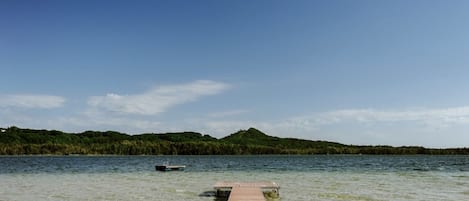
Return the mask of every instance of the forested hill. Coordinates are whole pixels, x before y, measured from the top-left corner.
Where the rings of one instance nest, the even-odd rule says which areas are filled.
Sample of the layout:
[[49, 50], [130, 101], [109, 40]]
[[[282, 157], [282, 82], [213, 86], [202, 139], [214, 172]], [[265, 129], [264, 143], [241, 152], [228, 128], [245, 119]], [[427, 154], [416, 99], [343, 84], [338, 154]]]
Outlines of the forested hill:
[[421, 147], [362, 146], [356, 146], [324, 141], [314, 141], [270, 136], [254, 128], [242, 130], [220, 139], [194, 132], [187, 132], [156, 134], [148, 134], [132, 135], [111, 131], [104, 132], [90, 131], [79, 133], [69, 133], [53, 130], [43, 130], [23, 129], [14, 127], [0, 129], [0, 155], [20, 155], [43, 154], [61, 155], [78, 154], [102, 154], [125, 155], [221, 155], [254, 154], [469, 154], [469, 148], [439, 149], [429, 149]]

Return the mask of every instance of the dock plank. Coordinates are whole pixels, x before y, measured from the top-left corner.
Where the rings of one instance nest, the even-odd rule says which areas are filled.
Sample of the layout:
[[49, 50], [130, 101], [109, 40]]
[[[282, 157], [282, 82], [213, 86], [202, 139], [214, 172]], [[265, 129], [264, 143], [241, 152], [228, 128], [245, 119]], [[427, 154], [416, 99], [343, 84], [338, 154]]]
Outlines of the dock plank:
[[214, 186], [214, 188], [217, 192], [217, 196], [222, 197], [228, 197], [228, 201], [265, 201], [266, 199], [263, 192], [274, 192], [278, 197], [278, 189], [280, 188], [278, 184], [274, 182], [234, 182], [223, 181], [217, 182]]
[[263, 194], [261, 189], [257, 187], [240, 187], [236, 186], [232, 188], [228, 201], [265, 201], [265, 198]]
[[217, 182], [214, 186], [214, 188], [229, 188], [237, 186], [240, 187], [251, 187], [268, 188], [279, 188], [279, 186], [277, 183], [273, 182], [247, 182], [249, 183], [243, 182], [238, 182], [220, 181], [222, 182]]

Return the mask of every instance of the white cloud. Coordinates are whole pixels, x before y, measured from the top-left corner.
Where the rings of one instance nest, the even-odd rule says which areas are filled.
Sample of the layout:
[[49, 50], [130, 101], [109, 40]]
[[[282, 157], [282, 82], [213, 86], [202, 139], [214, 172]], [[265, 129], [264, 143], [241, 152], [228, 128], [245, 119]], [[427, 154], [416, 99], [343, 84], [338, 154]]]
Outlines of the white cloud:
[[224, 83], [206, 80], [200, 80], [191, 83], [178, 85], [167, 85], [154, 87], [152, 89], [141, 94], [128, 95], [108, 94], [105, 96], [99, 96], [91, 97], [88, 102], [89, 105], [95, 108], [100, 108], [108, 111], [126, 114], [153, 115], [159, 114], [176, 105], [194, 101], [203, 96], [218, 94], [229, 88], [229, 85]]
[[250, 112], [247, 110], [231, 110], [227, 111], [217, 112], [209, 114], [208, 113], [208, 117], [215, 118], [219, 118], [226, 117], [235, 116], [247, 113]]
[[316, 129], [322, 126], [352, 121], [358, 123], [365, 123], [369, 124], [378, 123], [412, 122], [425, 124], [428, 126], [432, 126], [439, 127], [443, 125], [449, 126], [451, 124], [469, 124], [469, 106], [459, 107], [441, 109], [419, 109], [397, 110], [386, 110], [364, 109], [356, 109], [340, 110], [318, 113], [312, 115], [292, 118], [286, 121], [285, 124], [294, 127], [301, 127], [307, 129]]
[[315, 140], [323, 140], [334, 141], [349, 144], [371, 144], [375, 145], [382, 144], [398, 146], [407, 145], [416, 145], [432, 147], [465, 147], [469, 146], [467, 132], [469, 132], [469, 107], [452, 107], [454, 108], [432, 109], [414, 109], [392, 110], [362, 109], [354, 109], [327, 111], [304, 116], [273, 120], [252, 120], [248, 121], [234, 120], [227, 120], [223, 118], [193, 120], [188, 123], [199, 130], [217, 137], [222, 137], [227, 135], [240, 129], [246, 129], [250, 127], [255, 127], [271, 135], [283, 137], [290, 137]]
[[82, 115], [84, 116], [66, 117], [60, 117], [53, 120], [45, 122], [43, 125], [49, 125], [49, 127], [56, 129], [61, 129], [65, 131], [76, 132], [81, 132], [85, 130], [98, 130], [103, 131], [110, 130], [122, 132], [125, 132], [129, 134], [138, 134], [148, 132], [155, 132], [160, 130], [162, 123], [157, 121], [148, 120], [140, 119], [134, 119], [126, 117], [102, 116], [92, 116]]
[[37, 108], [46, 109], [57, 108], [62, 107], [65, 102], [65, 98], [59, 96], [45, 95], [20, 94], [16, 94], [18, 95], [8, 95], [0, 96], [0, 107], [6, 107], [29, 108]]

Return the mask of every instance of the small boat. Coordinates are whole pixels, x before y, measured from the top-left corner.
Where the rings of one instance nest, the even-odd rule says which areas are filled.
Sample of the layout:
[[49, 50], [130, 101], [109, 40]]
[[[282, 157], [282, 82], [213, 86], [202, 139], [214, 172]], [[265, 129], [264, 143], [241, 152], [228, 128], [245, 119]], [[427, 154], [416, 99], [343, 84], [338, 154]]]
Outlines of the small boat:
[[157, 171], [180, 171], [184, 170], [186, 166], [184, 165], [156, 165], [155, 168]]
[[169, 165], [169, 162], [166, 162], [162, 165], [156, 165], [155, 168], [157, 171], [176, 171], [174, 170], [178, 171], [178, 170], [180, 171], [184, 170], [186, 166], [184, 165]]

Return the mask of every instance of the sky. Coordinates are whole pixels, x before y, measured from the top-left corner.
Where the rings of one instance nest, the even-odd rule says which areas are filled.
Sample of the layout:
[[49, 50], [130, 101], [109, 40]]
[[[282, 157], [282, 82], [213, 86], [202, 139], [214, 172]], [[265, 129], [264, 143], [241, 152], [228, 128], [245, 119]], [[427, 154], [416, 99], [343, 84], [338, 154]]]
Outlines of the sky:
[[469, 11], [469, 1], [459, 0], [396, 0], [392, 1], [370, 0], [247, 0], [225, 1], [213, 0], [95, 1], [3, 0], [0, 4], [0, 128], [15, 126], [25, 128], [62, 130], [67, 132], [102, 131], [112, 130], [131, 134], [194, 131], [220, 138], [242, 129], [254, 127], [274, 136], [333, 141], [346, 144], [441, 147], [469, 147]]

